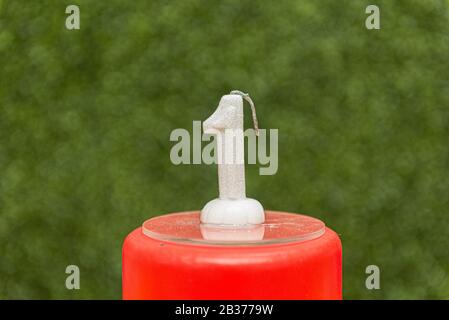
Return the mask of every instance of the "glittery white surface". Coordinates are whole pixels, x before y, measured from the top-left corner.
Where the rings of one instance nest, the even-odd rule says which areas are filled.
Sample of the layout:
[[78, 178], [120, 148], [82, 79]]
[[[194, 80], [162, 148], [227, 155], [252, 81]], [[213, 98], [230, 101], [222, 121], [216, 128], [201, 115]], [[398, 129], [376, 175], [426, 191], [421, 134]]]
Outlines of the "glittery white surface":
[[[243, 148], [244, 139], [243, 134], [243, 101], [241, 95], [226, 95], [221, 98], [219, 105], [214, 113], [204, 122], [203, 126], [206, 132], [214, 129], [217, 135], [221, 135], [221, 138], [217, 139], [217, 152], [219, 159], [218, 169], [219, 189], [219, 194], [221, 199], [242, 199], [246, 197], [245, 188], [245, 179], [244, 152], [236, 152], [236, 148]], [[235, 138], [234, 142], [228, 140], [233, 137], [225, 132], [226, 129], [236, 130]], [[234, 160], [234, 165], [225, 160], [227, 156]]]
[[243, 100], [240, 95], [230, 94], [222, 97], [218, 106], [214, 113], [203, 123], [204, 132], [210, 134], [215, 134], [217, 139], [218, 174], [219, 184], [219, 199], [215, 199], [209, 202], [203, 209], [201, 213], [201, 221], [205, 223], [228, 224], [255, 224], [264, 222], [264, 211], [262, 205], [256, 200], [246, 198], [245, 183], [244, 148], [243, 121]]

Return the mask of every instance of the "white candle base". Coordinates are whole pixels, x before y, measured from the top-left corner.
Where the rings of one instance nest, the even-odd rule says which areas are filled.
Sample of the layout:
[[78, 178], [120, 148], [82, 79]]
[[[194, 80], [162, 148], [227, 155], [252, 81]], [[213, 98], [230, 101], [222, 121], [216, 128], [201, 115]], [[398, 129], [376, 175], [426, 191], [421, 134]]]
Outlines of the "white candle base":
[[205, 224], [200, 224], [200, 229], [202, 237], [207, 241], [217, 242], [222, 243], [229, 243], [231, 244], [236, 242], [251, 242], [262, 241], [264, 237], [265, 229], [264, 224], [255, 224], [238, 227], [239, 226], [232, 226], [209, 224]]
[[202, 223], [212, 224], [235, 225], [262, 224], [265, 220], [265, 215], [263, 207], [259, 201], [249, 198], [245, 198], [243, 199], [215, 199], [207, 203], [202, 210], [201, 213], [200, 219]]

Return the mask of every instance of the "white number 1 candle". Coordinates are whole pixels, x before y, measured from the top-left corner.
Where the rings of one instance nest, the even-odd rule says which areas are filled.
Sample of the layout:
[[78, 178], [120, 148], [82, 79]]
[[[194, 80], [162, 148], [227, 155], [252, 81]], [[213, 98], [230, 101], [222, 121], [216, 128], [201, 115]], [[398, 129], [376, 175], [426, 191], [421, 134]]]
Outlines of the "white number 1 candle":
[[213, 200], [207, 203], [201, 212], [201, 222], [209, 224], [237, 225], [258, 224], [263, 223], [265, 217], [263, 208], [259, 201], [254, 199], [246, 198], [245, 185], [244, 150], [243, 117], [243, 98], [249, 102], [251, 107], [256, 134], [258, 134], [257, 120], [254, 105], [248, 95], [238, 91], [233, 91], [229, 94], [222, 97], [216, 110], [203, 124], [204, 133], [215, 135], [217, 146], [218, 174], [219, 186], [219, 198]]

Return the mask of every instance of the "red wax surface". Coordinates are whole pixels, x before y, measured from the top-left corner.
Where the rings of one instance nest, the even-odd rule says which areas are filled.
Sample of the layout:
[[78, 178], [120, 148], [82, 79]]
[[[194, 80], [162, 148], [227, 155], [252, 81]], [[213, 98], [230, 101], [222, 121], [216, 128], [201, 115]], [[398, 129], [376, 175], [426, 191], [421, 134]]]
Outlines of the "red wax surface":
[[141, 226], [128, 235], [123, 246], [122, 282], [124, 299], [280, 299], [342, 299], [342, 250], [340, 240], [336, 233], [326, 227], [324, 234], [312, 240], [286, 242], [273, 244], [219, 245], [180, 242], [157, 239], [143, 234]]

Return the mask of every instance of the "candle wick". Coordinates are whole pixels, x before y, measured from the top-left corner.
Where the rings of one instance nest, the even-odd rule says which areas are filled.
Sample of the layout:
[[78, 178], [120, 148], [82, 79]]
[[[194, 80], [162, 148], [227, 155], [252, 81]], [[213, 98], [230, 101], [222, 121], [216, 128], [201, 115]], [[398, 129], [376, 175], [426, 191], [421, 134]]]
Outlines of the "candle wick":
[[258, 119], [257, 121], [256, 111], [254, 103], [248, 93], [245, 93], [241, 91], [237, 90], [233, 90], [229, 93], [232, 94], [234, 94], [242, 96], [242, 98], [246, 100], [250, 105], [252, 113], [253, 123], [255, 131], [256, 136], [259, 136]]

